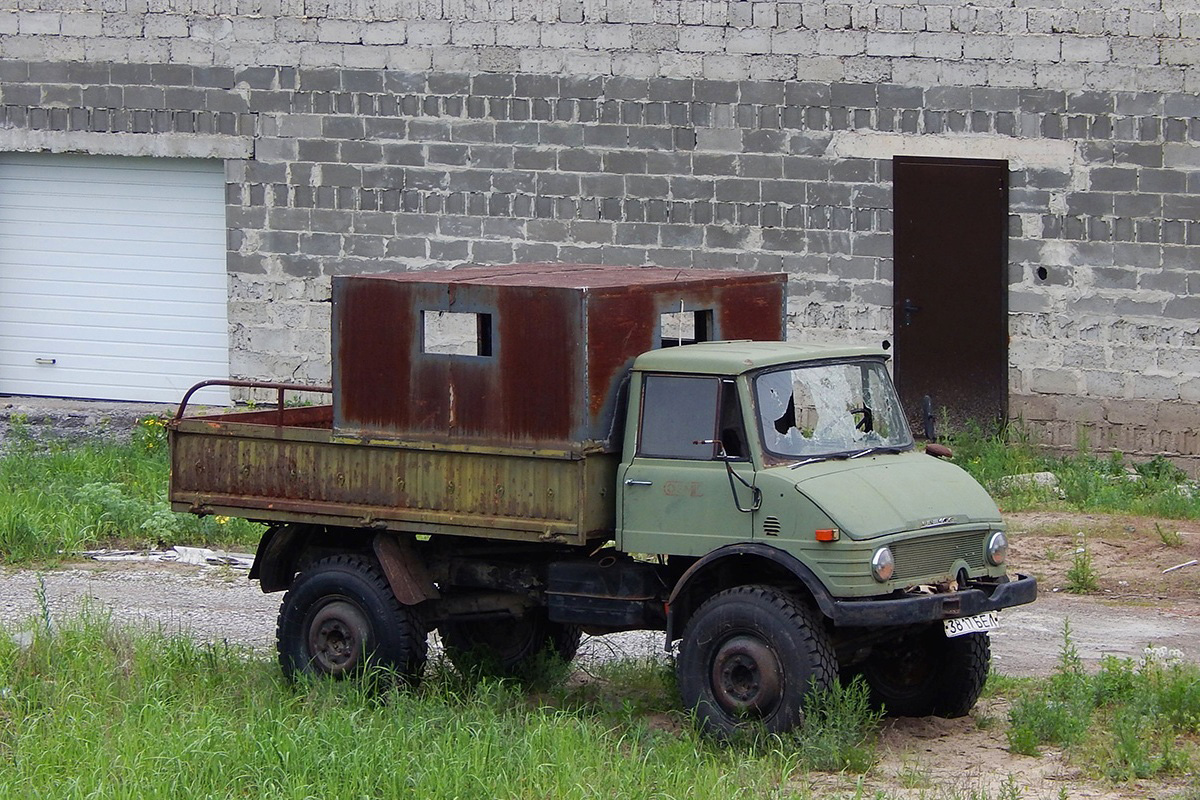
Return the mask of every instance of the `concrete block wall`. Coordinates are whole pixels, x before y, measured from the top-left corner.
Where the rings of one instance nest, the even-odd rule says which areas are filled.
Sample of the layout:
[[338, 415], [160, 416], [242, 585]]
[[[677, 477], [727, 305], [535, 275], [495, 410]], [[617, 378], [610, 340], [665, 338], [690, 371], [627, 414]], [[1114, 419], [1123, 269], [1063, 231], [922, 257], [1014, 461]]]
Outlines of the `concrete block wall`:
[[327, 381], [329, 277], [339, 272], [547, 260], [788, 271], [791, 334], [811, 340], [879, 343], [891, 334], [891, 156], [899, 154], [1008, 159], [1012, 168], [1010, 234], [1011, 410], [1054, 444], [1073, 445], [1081, 428], [1095, 445], [1197, 458], [1200, 442], [1200, 11], [1182, 0], [1067, 2], [866, 3], [657, 0], [402, 0], [387, 4], [324, 0], [0, 0], [0, 149], [223, 157], [228, 181], [231, 361], [236, 377]]

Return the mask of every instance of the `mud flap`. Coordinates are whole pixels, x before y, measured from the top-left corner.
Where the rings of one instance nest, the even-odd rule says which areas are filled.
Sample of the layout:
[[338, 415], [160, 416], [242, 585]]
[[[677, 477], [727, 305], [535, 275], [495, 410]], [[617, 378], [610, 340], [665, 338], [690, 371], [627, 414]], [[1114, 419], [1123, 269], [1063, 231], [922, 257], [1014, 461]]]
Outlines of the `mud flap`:
[[379, 533], [373, 539], [373, 549], [393, 593], [398, 601], [404, 606], [414, 606], [427, 600], [440, 599], [441, 595], [432, 580], [423, 562], [413, 547], [409, 538], [388, 533]]

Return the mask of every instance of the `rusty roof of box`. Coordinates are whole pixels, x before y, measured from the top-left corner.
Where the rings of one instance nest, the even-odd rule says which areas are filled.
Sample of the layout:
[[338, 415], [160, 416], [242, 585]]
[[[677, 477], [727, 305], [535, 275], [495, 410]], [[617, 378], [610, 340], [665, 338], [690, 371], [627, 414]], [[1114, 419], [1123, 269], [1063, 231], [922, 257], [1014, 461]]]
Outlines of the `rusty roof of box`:
[[605, 288], [632, 286], [663, 286], [675, 283], [711, 283], [740, 282], [746, 280], [746, 272], [725, 272], [707, 269], [682, 269], [644, 266], [638, 267], [573, 264], [531, 263], [500, 266], [467, 266], [452, 269], [378, 273], [354, 276], [392, 281], [449, 284], [472, 284], [576, 289]]

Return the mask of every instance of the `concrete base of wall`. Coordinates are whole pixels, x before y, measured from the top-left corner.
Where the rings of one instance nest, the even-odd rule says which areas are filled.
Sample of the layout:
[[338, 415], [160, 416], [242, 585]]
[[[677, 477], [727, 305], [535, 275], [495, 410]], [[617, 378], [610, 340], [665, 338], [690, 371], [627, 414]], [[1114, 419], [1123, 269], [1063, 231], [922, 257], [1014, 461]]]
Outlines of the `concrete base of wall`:
[[1166, 456], [1193, 477], [1200, 477], [1200, 404], [1180, 401], [1123, 400], [1054, 395], [1010, 395], [1009, 418], [1023, 424], [1037, 443], [1059, 450], [1076, 450], [1081, 444], [1097, 451], [1119, 451], [1134, 459], [1148, 459], [1158, 455]]

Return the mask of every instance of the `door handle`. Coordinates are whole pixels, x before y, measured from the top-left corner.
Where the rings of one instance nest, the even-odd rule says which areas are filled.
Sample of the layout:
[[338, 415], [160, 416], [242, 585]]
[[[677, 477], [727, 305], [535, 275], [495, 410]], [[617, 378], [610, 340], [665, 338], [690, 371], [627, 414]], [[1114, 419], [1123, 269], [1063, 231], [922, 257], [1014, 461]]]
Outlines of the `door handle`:
[[905, 299], [902, 309], [904, 316], [903, 322], [904, 326], [910, 326], [912, 322], [911, 314], [921, 311], [921, 307], [914, 304], [911, 299]]
[[623, 483], [627, 486], [651, 486], [653, 481], [630, 479], [626, 479]]
[[35, 359], [35, 363], [41, 365], [52, 365], [56, 364], [56, 358], [49, 358], [39, 357]]

